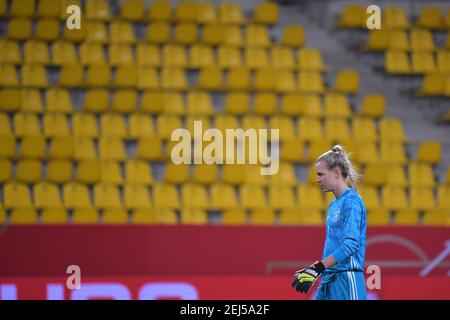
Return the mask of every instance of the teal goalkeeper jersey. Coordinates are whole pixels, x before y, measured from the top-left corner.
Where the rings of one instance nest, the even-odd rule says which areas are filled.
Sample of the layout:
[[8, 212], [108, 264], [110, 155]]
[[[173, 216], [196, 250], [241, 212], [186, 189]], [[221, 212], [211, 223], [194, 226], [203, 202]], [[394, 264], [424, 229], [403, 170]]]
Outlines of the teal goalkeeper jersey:
[[330, 276], [336, 272], [349, 271], [363, 271], [366, 245], [366, 230], [367, 224], [366, 209], [362, 199], [358, 193], [353, 188], [347, 188], [339, 197], [335, 199], [329, 204], [326, 222], [326, 237], [322, 260], [331, 254], [337, 262], [333, 267], [325, 270], [324, 281], [327, 277], [327, 273]]

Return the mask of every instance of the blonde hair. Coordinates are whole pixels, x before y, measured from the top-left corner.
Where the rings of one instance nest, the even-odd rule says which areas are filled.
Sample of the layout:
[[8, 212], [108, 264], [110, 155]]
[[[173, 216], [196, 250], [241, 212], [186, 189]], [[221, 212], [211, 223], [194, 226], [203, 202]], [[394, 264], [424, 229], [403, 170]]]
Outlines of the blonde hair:
[[357, 173], [354, 167], [349, 158], [350, 154], [345, 151], [343, 147], [339, 145], [335, 145], [332, 149], [322, 154], [315, 162], [324, 161], [329, 169], [333, 169], [339, 166], [342, 175], [350, 185], [352, 188], [356, 189], [358, 183], [361, 175]]

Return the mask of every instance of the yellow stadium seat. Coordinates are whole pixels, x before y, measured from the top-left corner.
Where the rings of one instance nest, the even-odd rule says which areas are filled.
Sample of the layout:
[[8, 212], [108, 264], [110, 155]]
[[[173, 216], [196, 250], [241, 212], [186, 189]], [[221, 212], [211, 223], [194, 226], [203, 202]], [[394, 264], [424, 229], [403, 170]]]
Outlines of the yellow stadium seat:
[[356, 94], [359, 90], [359, 75], [357, 71], [350, 69], [346, 70], [343, 70], [337, 73], [335, 80], [334, 89], [338, 92], [346, 94]]
[[120, 138], [112, 137], [108, 137], [104, 138], [102, 137], [99, 141], [99, 157], [104, 160], [109, 160], [122, 161], [126, 159], [126, 155], [125, 148], [123, 142]]
[[437, 164], [441, 162], [442, 152], [442, 147], [439, 141], [433, 140], [427, 140], [429, 141], [424, 141], [419, 144], [419, 148], [418, 148], [416, 160], [419, 162], [422, 162], [430, 164]]
[[358, 192], [361, 196], [368, 211], [369, 210], [376, 210], [381, 208], [378, 192], [375, 186], [361, 186], [359, 187], [358, 188]]
[[62, 208], [62, 203], [59, 191], [57, 185], [50, 183], [45, 182], [41, 182], [33, 185], [33, 189], [34, 199], [34, 203], [36, 208], [46, 208], [44, 209], [53, 208]]
[[0, 0], [0, 16], [4, 16], [6, 14], [7, 10], [7, 0]]
[[421, 10], [416, 23], [417, 26], [426, 29], [431, 29], [438, 30], [443, 28], [444, 26], [444, 22], [439, 8], [437, 7], [423, 7]]
[[304, 151], [304, 144], [302, 140], [298, 139], [288, 139], [281, 142], [281, 151], [280, 153], [281, 159], [286, 161], [293, 162], [300, 162], [305, 160]]
[[197, 25], [192, 23], [180, 23], [175, 26], [173, 41], [180, 44], [185, 45], [189, 45], [195, 43], [197, 39]]
[[169, 24], [164, 22], [154, 22], [149, 24], [147, 31], [146, 40], [151, 43], [158, 44], [164, 44], [169, 42], [170, 38], [171, 29]]
[[408, 183], [408, 179], [406, 177], [404, 169], [402, 165], [389, 165], [385, 167], [386, 171], [386, 185], [392, 186], [395, 187], [406, 187]]
[[418, 225], [419, 223], [419, 214], [416, 210], [406, 209], [404, 210], [400, 210], [396, 212], [394, 222], [397, 225]]
[[180, 217], [180, 222], [183, 224], [194, 224], [198, 225], [207, 224], [208, 222], [208, 217], [206, 212], [205, 211], [198, 208], [188, 208], [190, 209], [185, 209], [181, 210]]
[[68, 215], [67, 211], [63, 208], [52, 208], [50, 209], [46, 209], [42, 210], [41, 219], [41, 223], [44, 224], [64, 224], [68, 222]]
[[116, 185], [122, 185], [123, 183], [123, 178], [121, 172], [120, 164], [118, 162], [110, 161], [105, 161], [100, 163], [100, 180], [102, 183]]
[[369, 210], [367, 216], [367, 222], [369, 226], [374, 226], [378, 225], [382, 226], [391, 224], [390, 223], [390, 214], [387, 210], [381, 209], [377, 209], [379, 210]]
[[38, 219], [36, 210], [32, 209], [24, 208], [21, 208], [17, 209], [13, 209], [10, 216], [10, 220], [9, 220], [11, 224], [33, 224], [37, 223]]
[[162, 87], [163, 89], [174, 90], [183, 90], [187, 89], [188, 85], [186, 75], [183, 69], [172, 67], [170, 68], [163, 68], [161, 74], [161, 79]]
[[326, 140], [320, 140], [316, 141], [312, 141], [309, 146], [309, 149], [307, 153], [306, 160], [311, 162], [317, 160], [318, 157], [325, 152], [331, 149], [332, 145], [330, 141]]
[[70, 134], [68, 122], [66, 116], [63, 114], [55, 114], [49, 113], [44, 115], [43, 119], [44, 129], [44, 135], [51, 137], [56, 137], [69, 136]]
[[403, 188], [386, 186], [387, 187], [383, 187], [382, 192], [382, 206], [387, 209], [390, 210], [401, 210], [406, 209], [409, 207], [407, 199], [405, 190]]
[[243, 166], [239, 164], [227, 164], [222, 167], [222, 181], [229, 184], [237, 185], [243, 183], [244, 179], [245, 170], [244, 166]]
[[310, 141], [316, 141], [321, 140], [324, 136], [321, 123], [319, 119], [315, 118], [299, 117], [298, 123], [297, 127], [299, 132], [298, 136], [301, 140]]
[[321, 74], [317, 72], [299, 72], [298, 77], [299, 90], [304, 93], [324, 93], [325, 89], [325, 88]]
[[389, 38], [388, 49], [394, 51], [394, 52], [399, 51], [409, 51], [411, 48], [410, 40], [406, 31], [401, 31], [395, 30], [389, 32]]
[[71, 113], [74, 108], [72, 104], [71, 98], [68, 90], [60, 89], [50, 89], [46, 91], [46, 112], [67, 113]]
[[341, 28], [366, 28], [366, 21], [367, 17], [366, 8], [360, 5], [356, 4], [348, 4], [342, 12], [340, 16], [338, 21], [337, 26]]
[[399, 7], [387, 7], [384, 11], [382, 18], [382, 25], [383, 25], [388, 29], [398, 29], [402, 30], [410, 28], [410, 24], [406, 13], [403, 8]]
[[196, 10], [196, 22], [200, 24], [207, 24], [216, 22], [218, 18], [216, 9], [215, 4], [211, 3], [197, 3]]
[[379, 151], [377, 145], [373, 142], [357, 141], [358, 147], [359, 150], [363, 150], [365, 152], [360, 152], [358, 155], [358, 159], [359, 163], [364, 164], [370, 164], [378, 162], [380, 160], [380, 156]]
[[125, 179], [128, 184], [137, 185], [151, 185], [153, 182], [153, 177], [151, 168], [148, 163], [144, 161], [131, 159], [126, 161], [125, 166]]
[[403, 144], [399, 142], [382, 142], [380, 146], [380, 149], [381, 161], [385, 163], [398, 164], [405, 164], [407, 160]]
[[293, 69], [296, 65], [294, 57], [294, 55], [291, 48], [284, 47], [280, 46], [275, 46], [271, 48], [270, 53], [270, 58], [272, 67], [276, 69]]
[[411, 163], [409, 166], [409, 175], [411, 186], [416, 187], [435, 187], [435, 180], [431, 166], [427, 164], [419, 163]]
[[245, 42], [246, 46], [251, 47], [268, 47], [271, 45], [271, 41], [269, 35], [269, 33], [267, 27], [261, 25], [251, 24], [246, 26], [245, 31]]
[[435, 209], [436, 205], [433, 193], [433, 189], [424, 187], [412, 187], [410, 190], [410, 205], [412, 209], [424, 210], [428, 210]]
[[93, 160], [97, 158], [97, 154], [94, 142], [91, 138], [87, 137], [75, 137], [74, 140], [74, 159], [77, 160]]
[[78, 62], [78, 58], [76, 52], [74, 44], [70, 42], [62, 40], [57, 40], [51, 44], [51, 53], [52, 63], [59, 66], [69, 64], [75, 64]]
[[58, 1], [50, 0], [40, 0], [38, 3], [37, 10], [37, 14], [39, 17], [52, 18], [59, 18], [60, 13], [61, 1], [57, 0]]
[[249, 95], [243, 92], [229, 92], [226, 96], [224, 108], [224, 111], [231, 114], [240, 115], [247, 113], [249, 110], [249, 102], [250, 98]]
[[277, 108], [277, 98], [275, 94], [267, 92], [265, 92], [255, 93], [252, 111], [256, 114], [263, 115], [270, 115], [275, 113]]
[[297, 188], [297, 192], [298, 206], [303, 210], [322, 210], [325, 206], [324, 199], [319, 186], [310, 184], [300, 184]]
[[37, 21], [36, 25], [35, 36], [36, 39], [48, 42], [57, 40], [60, 36], [60, 23], [58, 19], [42, 19]]
[[137, 104], [137, 95], [135, 91], [133, 90], [117, 90], [114, 95], [113, 97], [112, 106], [112, 111], [114, 111], [124, 113], [134, 112], [136, 110]]
[[5, 113], [0, 113], [0, 135], [3, 136], [10, 136], [12, 133], [11, 129], [9, 116]]
[[261, 167], [260, 166], [256, 164], [256, 165], [251, 164], [249, 165], [245, 165], [244, 168], [244, 180], [243, 182], [248, 185], [255, 185], [262, 186], [267, 185], [268, 181], [268, 176], [262, 175], [261, 176], [260, 171]]
[[361, 141], [376, 142], [378, 138], [378, 134], [376, 128], [375, 123], [372, 119], [368, 118], [356, 117], [353, 119], [352, 126], [352, 132], [353, 138], [359, 141]]
[[436, 55], [437, 63], [437, 71], [448, 74], [449, 72], [450, 74], [450, 51], [443, 49], [439, 50], [438, 50]]
[[11, 6], [10, 9], [10, 14], [13, 16], [22, 16], [29, 17], [33, 15], [35, 9], [35, 5], [36, 1], [34, 0], [12, 0]]
[[370, 94], [363, 97], [360, 113], [360, 115], [369, 117], [374, 118], [380, 118], [384, 116], [385, 110], [385, 98], [383, 95], [379, 94]]
[[412, 55], [412, 72], [415, 73], [421, 74], [434, 72], [436, 70], [436, 66], [434, 58], [432, 53], [430, 52], [413, 52]]
[[446, 224], [446, 220], [448, 219], [446, 216], [446, 212], [441, 210], [430, 210], [425, 212], [423, 216], [422, 223], [423, 225], [440, 226], [445, 226]]
[[[74, 64], [72, 65], [65, 65], [61, 68], [59, 78], [59, 84], [61, 87], [65, 87], [72, 88], [81, 87], [84, 83], [84, 75], [83, 66], [79, 64]], [[88, 85], [90, 84], [88, 80]]]
[[127, 136], [127, 132], [124, 118], [122, 115], [113, 113], [103, 113], [100, 118], [100, 133], [102, 137], [116, 137], [123, 138]]
[[288, 25], [283, 28], [281, 40], [281, 45], [298, 48], [303, 47], [305, 40], [305, 31], [303, 27], [299, 25]]
[[[104, 50], [102, 45], [97, 43], [85, 42], [80, 45], [80, 60], [81, 64], [86, 65], [101, 65], [106, 63], [106, 60]], [[110, 50], [110, 55], [111, 53], [111, 48]]]
[[73, 157], [73, 137], [71, 136], [57, 136], [51, 139], [49, 150], [48, 153], [48, 158], [53, 159], [72, 159]]
[[220, 130], [223, 135], [227, 134], [226, 133], [226, 129], [236, 129], [240, 127], [237, 117], [233, 115], [223, 114], [218, 114], [215, 118], [215, 127]]
[[185, 49], [182, 45], [174, 44], [168, 44], [163, 47], [162, 52], [163, 65], [169, 67], [183, 67], [187, 66], [187, 58], [186, 54]]
[[156, 208], [168, 208], [175, 209], [180, 207], [180, 202], [177, 191], [175, 186], [173, 185], [162, 183], [156, 183], [153, 188], [153, 195], [154, 203]]
[[316, 95], [311, 95], [289, 94], [290, 93], [283, 95], [281, 106], [281, 112], [292, 116], [297, 115], [301, 115], [313, 117], [317, 117], [322, 116], [322, 104], [320, 96]]
[[270, 25], [274, 25], [278, 22], [279, 16], [279, 6], [277, 3], [269, 1], [265, 1], [257, 4], [253, 14], [253, 21], [257, 23]]
[[291, 93], [297, 91], [297, 86], [296, 81], [294, 75], [294, 73], [288, 70], [279, 70], [275, 72], [274, 87], [274, 88], [277, 92], [286, 93]]
[[32, 40], [30, 40], [25, 42], [24, 49], [24, 62], [27, 64], [49, 64], [50, 59], [49, 56], [47, 44], [43, 42]]
[[411, 73], [411, 66], [406, 52], [394, 51], [389, 50], [385, 52], [385, 68], [388, 73], [393, 74], [407, 74]]
[[110, 209], [115, 209], [122, 208], [123, 206], [118, 187], [109, 184], [105, 184], [101, 183], [102, 184], [96, 184], [93, 189], [94, 193], [94, 203], [97, 208]]
[[313, 210], [305, 209], [307, 210], [302, 210], [300, 213], [300, 224], [305, 225], [323, 225], [324, 221], [324, 220], [320, 211], [318, 210]]
[[0, 136], [0, 144], [3, 148], [0, 148], [0, 158], [12, 158], [15, 156], [16, 152], [16, 144], [15, 137], [11, 135], [4, 135]]
[[[227, 89], [232, 90], [248, 90], [250, 86], [250, 70], [245, 67], [232, 67], [234, 68], [230, 68], [227, 74], [226, 85]], [[245, 94], [243, 93], [237, 93], [240, 94]]]
[[74, 137], [98, 137], [98, 132], [95, 115], [90, 113], [80, 112], [74, 114], [72, 118], [72, 129]]
[[160, 115], [157, 119], [157, 128], [158, 136], [164, 139], [170, 139], [173, 131], [184, 126], [182, 126], [181, 118], [176, 115], [164, 114]]
[[242, 10], [239, 4], [238, 3], [228, 2], [224, 2], [219, 5], [219, 22], [225, 24], [235, 24], [240, 25], [245, 23], [245, 18]]
[[131, 24], [127, 22], [123, 21], [112, 21], [110, 25], [110, 40], [111, 44], [125, 44], [127, 45], [134, 44], [136, 40], [134, 32], [134, 26]]
[[231, 185], [227, 184], [220, 183], [216, 183], [211, 186], [210, 190], [211, 198], [211, 208], [215, 210], [223, 210], [237, 208], [238, 204], [235, 190]]
[[211, 115], [215, 112], [212, 104], [211, 96], [207, 92], [195, 91], [190, 91], [187, 95], [187, 110], [188, 114], [195, 115]]
[[430, 73], [425, 75], [423, 79], [422, 86], [416, 95], [423, 96], [440, 96], [445, 94], [447, 89], [446, 78], [445, 74], [437, 73]]
[[15, 66], [11, 65], [0, 65], [0, 85], [4, 87], [17, 87], [19, 84]]
[[218, 166], [214, 164], [200, 164], [195, 166], [194, 165], [192, 176], [192, 181], [196, 183], [205, 184], [211, 184], [217, 181], [218, 179]]
[[399, 119], [391, 118], [383, 118], [380, 122], [380, 137], [381, 141], [386, 142], [404, 142], [407, 140], [404, 133], [403, 123]]
[[27, 136], [23, 137], [21, 142], [19, 152], [20, 158], [37, 158], [41, 159], [44, 158], [45, 154], [46, 145], [45, 138], [42, 136]]
[[136, 85], [138, 90], [147, 90], [158, 89], [160, 86], [158, 77], [157, 72], [154, 68], [150, 67], [143, 67], [137, 69], [137, 85]]
[[164, 181], [169, 183], [178, 184], [187, 182], [189, 179], [190, 173], [190, 169], [189, 165], [180, 164], [180, 165], [172, 163], [167, 163], [165, 169]]
[[143, 43], [138, 43], [136, 47], [136, 58], [138, 66], [152, 66], [152, 67], [161, 65], [161, 58], [159, 48], [155, 45]]
[[12, 168], [12, 164], [10, 161], [2, 159], [0, 159], [0, 182], [3, 183], [8, 182], [12, 177], [12, 172], [13, 172]]
[[222, 46], [218, 48], [218, 65], [222, 68], [228, 68], [237, 67], [242, 65], [242, 59], [241, 54], [239, 49], [234, 47], [228, 47]]
[[241, 209], [232, 209], [228, 210], [225, 210], [222, 214], [222, 224], [225, 225], [242, 225], [247, 223], [247, 215], [245, 211]]
[[450, 187], [445, 185], [440, 185], [437, 190], [437, 194], [438, 206], [439, 209], [449, 210], [450, 208]]
[[32, 206], [31, 198], [28, 189], [27, 185], [17, 182], [9, 182], [3, 185], [3, 196], [4, 206], [6, 209], [11, 208], [31, 208]]
[[363, 48], [363, 51], [384, 51], [388, 49], [389, 45], [389, 31], [385, 29], [376, 29], [374, 30], [369, 30], [369, 36], [367, 42]]
[[26, 112], [41, 113], [43, 110], [43, 105], [41, 95], [38, 89], [23, 89], [21, 93], [21, 111]]
[[240, 202], [242, 207], [246, 209], [262, 209], [267, 207], [267, 201], [264, 189], [263, 187], [254, 185], [242, 185], [239, 189], [240, 193]]
[[204, 25], [202, 34], [201, 39], [202, 43], [213, 46], [219, 45], [223, 43], [224, 37], [224, 30], [225, 30], [224, 26], [217, 24], [207, 24], [205, 25]]
[[183, 208], [190, 208], [205, 209], [210, 207], [209, 200], [207, 194], [206, 188], [202, 185], [191, 183], [185, 183], [181, 188], [181, 194], [182, 204]]
[[63, 199], [64, 207], [76, 209], [77, 208], [88, 208], [92, 207], [91, 200], [90, 201], [89, 191], [86, 185], [75, 182], [70, 182], [63, 185]]
[[124, 0], [121, 7], [120, 8], [120, 12], [119, 14], [120, 18], [125, 19], [123, 20], [137, 21], [142, 20], [144, 17], [145, 9], [145, 5], [143, 0]]
[[269, 204], [272, 209], [291, 209], [296, 207], [296, 202], [293, 191], [292, 187], [288, 186], [271, 186], [269, 189]]
[[111, 9], [108, 1], [104, 0], [96, 0], [92, 1], [88, 1], [86, 4], [86, 20], [103, 21], [107, 21], [111, 20]]
[[137, 83], [137, 69], [135, 65], [125, 65], [121, 66], [117, 66], [116, 71], [115, 78], [113, 82], [116, 87], [121, 88], [132, 88], [136, 87]]
[[330, 93], [325, 95], [324, 100], [324, 112], [325, 116], [336, 118], [346, 118], [351, 117], [352, 113], [349, 103], [348, 98], [343, 94]]
[[134, 58], [132, 50], [132, 47], [126, 44], [112, 44], [108, 47], [109, 53], [109, 62], [111, 66], [127, 65], [131, 64], [134, 62]]
[[329, 118], [325, 120], [325, 126], [324, 128], [325, 138], [331, 141], [334, 141], [349, 140], [351, 136], [350, 131], [350, 129], [347, 121], [343, 119], [342, 119]]
[[104, 209], [102, 213], [102, 223], [105, 224], [127, 224], [128, 222], [128, 213], [125, 209], [117, 208], [111, 208], [113, 209], [107, 208], [109, 209]]
[[277, 173], [273, 175], [270, 176], [270, 184], [274, 186], [293, 186], [297, 183], [295, 170], [295, 166], [287, 162], [282, 162], [280, 163], [279, 164], [279, 169]]
[[[178, 92], [165, 92], [162, 97], [163, 101], [163, 111], [164, 113], [168, 118], [169, 119], [177, 115], [184, 115], [186, 112], [185, 100], [183, 94]], [[175, 129], [175, 127], [172, 128]]]
[[147, 225], [156, 224], [158, 221], [158, 217], [156, 213], [153, 209], [136, 209], [138, 210], [133, 210], [131, 217], [131, 223], [134, 224], [142, 224]]
[[7, 26], [7, 38], [14, 40], [18, 40], [21, 41], [26, 40], [31, 38], [32, 30], [32, 21], [25, 18], [14, 18], [9, 21], [9, 22]]
[[48, 182], [55, 183], [59, 184], [68, 182], [71, 180], [72, 176], [72, 165], [70, 161], [66, 160], [56, 160], [52, 161], [47, 162], [47, 175], [46, 179]]
[[267, 49], [263, 48], [250, 47], [246, 47], [244, 50], [244, 56], [245, 66], [251, 69], [268, 68], [266, 67], [270, 64], [269, 61], [269, 55]]
[[189, 50], [189, 57], [190, 55], [189, 63], [190, 67], [196, 69], [206, 67], [212, 67], [215, 63], [215, 56], [211, 46], [206, 45], [197, 43], [191, 46]]
[[100, 182], [101, 178], [101, 172], [100, 163], [96, 160], [82, 160], [84, 161], [79, 161], [78, 164], [76, 172], [76, 180], [79, 182], [89, 184]]
[[138, 144], [136, 155], [139, 158], [145, 160], [161, 160], [162, 158], [162, 142], [160, 138], [154, 137], [151, 137], [147, 138], [143, 138], [139, 139]]
[[145, 114], [136, 113], [132, 113], [129, 117], [128, 122], [129, 128], [128, 133], [128, 137], [135, 139], [143, 137], [150, 137], [155, 135], [155, 131], [151, 117]]
[[250, 217], [250, 224], [255, 225], [271, 225], [275, 224], [276, 220], [276, 216], [274, 211], [270, 209], [265, 208], [263, 209], [255, 209], [251, 212]]
[[279, 220], [279, 224], [282, 225], [298, 225], [302, 224], [302, 218], [301, 214], [298, 210], [294, 210], [290, 209], [292, 210], [282, 210], [280, 213]]
[[111, 73], [112, 75], [111, 69], [109, 65], [93, 65], [95, 66], [90, 66], [87, 68], [86, 85], [89, 87], [105, 87], [110, 85], [111, 81]]
[[269, 121], [269, 128], [272, 129], [278, 129], [279, 131], [279, 138], [282, 142], [283, 141], [296, 138], [296, 132], [295, 125], [294, 121], [290, 118], [285, 116], [280, 115], [276, 115], [272, 117], [271, 117]]
[[218, 90], [222, 89], [223, 83], [223, 77], [222, 70], [218, 67], [214, 66], [212, 67], [207, 67], [200, 70], [199, 77], [197, 84], [197, 88], [210, 91], [214, 90]]
[[22, 68], [22, 86], [24, 87], [39, 88], [46, 88], [48, 85], [48, 81], [46, 73], [44, 66], [32, 65], [24, 65]]
[[222, 44], [226, 46], [235, 47], [242, 47], [244, 44], [244, 39], [240, 28], [236, 26], [224, 26], [222, 30], [223, 36]]
[[165, 21], [170, 20], [170, 19], [172, 15], [172, 5], [170, 1], [164, 0], [159, 0], [157, 1], [152, 1], [148, 11], [148, 18], [151, 20], [160, 20]]
[[98, 209], [90, 208], [80, 208], [74, 210], [72, 218], [72, 223], [75, 224], [95, 224], [99, 223], [99, 214], [97, 210]]
[[16, 136], [37, 136], [41, 134], [41, 131], [37, 115], [30, 113], [15, 113], [14, 118], [14, 132]]
[[326, 70], [326, 67], [323, 61], [321, 53], [317, 49], [311, 48], [305, 48], [298, 50], [298, 56], [297, 58], [298, 62], [298, 66], [301, 71], [322, 72]]
[[198, 3], [191, 1], [184, 1], [179, 3], [175, 9], [174, 16], [174, 20], [178, 22], [192, 22], [196, 21], [197, 17], [197, 9]]
[[22, 58], [18, 42], [3, 39], [1, 40], [0, 41], [0, 46], [2, 49], [0, 53], [0, 63], [9, 64], [19, 64], [22, 62]]
[[435, 46], [432, 33], [430, 31], [426, 30], [412, 30], [411, 33], [411, 49], [415, 52], [431, 52], [436, 50]]

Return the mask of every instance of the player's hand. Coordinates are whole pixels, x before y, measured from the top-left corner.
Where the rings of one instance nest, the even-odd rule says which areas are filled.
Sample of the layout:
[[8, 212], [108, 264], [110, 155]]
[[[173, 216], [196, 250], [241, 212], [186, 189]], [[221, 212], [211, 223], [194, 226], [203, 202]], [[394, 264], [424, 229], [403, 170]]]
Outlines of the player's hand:
[[322, 262], [318, 261], [313, 264], [309, 267], [296, 271], [294, 275], [295, 277], [291, 285], [296, 291], [301, 292], [307, 293], [321, 274], [325, 269], [325, 267]]

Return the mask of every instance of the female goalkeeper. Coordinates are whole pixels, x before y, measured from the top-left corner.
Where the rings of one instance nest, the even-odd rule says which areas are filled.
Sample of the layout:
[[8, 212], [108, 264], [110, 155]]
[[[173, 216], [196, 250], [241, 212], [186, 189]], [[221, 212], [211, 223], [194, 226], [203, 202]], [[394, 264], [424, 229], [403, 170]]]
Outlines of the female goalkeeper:
[[348, 153], [340, 146], [336, 145], [330, 150], [321, 155], [316, 161], [317, 181], [324, 192], [333, 192], [335, 199], [329, 204], [326, 222], [326, 239], [321, 261], [317, 261], [309, 267], [297, 271], [292, 285], [298, 292], [307, 292], [321, 275], [322, 279], [317, 291], [316, 299], [320, 300], [331, 299], [335, 300], [366, 299], [366, 290], [363, 272], [366, 241], [366, 209], [362, 199], [356, 190], [358, 175], [349, 159]]

